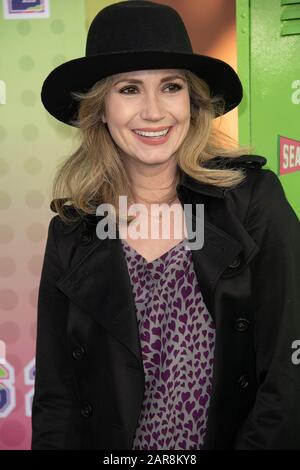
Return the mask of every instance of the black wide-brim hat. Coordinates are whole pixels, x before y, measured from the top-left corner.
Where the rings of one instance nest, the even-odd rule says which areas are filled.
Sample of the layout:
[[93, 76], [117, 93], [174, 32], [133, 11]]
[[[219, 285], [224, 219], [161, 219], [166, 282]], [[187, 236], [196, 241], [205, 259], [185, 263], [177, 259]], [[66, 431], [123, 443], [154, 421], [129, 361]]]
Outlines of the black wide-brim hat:
[[232, 67], [222, 60], [207, 56], [193, 53], [191, 43], [183, 21], [177, 12], [169, 6], [142, 0], [128, 0], [107, 6], [98, 13], [93, 20], [88, 31], [85, 56], [71, 60], [60, 65], [51, 72], [43, 83], [41, 94], [42, 103], [49, 113], [61, 122], [75, 126], [74, 122], [77, 118], [78, 102], [71, 96], [71, 92], [86, 92], [97, 82], [108, 76], [124, 72], [153, 69], [187, 69], [204, 80], [210, 87], [211, 96], [218, 96], [223, 98], [225, 102], [224, 114], [233, 109], [239, 104], [243, 96], [243, 89], [239, 77]]

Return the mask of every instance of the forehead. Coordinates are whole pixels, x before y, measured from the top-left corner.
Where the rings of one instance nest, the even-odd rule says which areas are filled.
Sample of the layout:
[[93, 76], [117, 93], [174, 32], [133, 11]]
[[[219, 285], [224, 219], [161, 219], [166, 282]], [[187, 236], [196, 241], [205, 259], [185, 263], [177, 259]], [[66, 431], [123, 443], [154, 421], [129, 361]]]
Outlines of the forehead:
[[178, 75], [184, 77], [184, 70], [178, 69], [155, 69], [153, 70], [141, 70], [121, 73], [113, 75], [113, 80], [114, 82], [121, 79], [131, 79], [136, 78], [142, 80], [149, 78], [155, 78], [160, 79], [166, 77], [170, 75]]

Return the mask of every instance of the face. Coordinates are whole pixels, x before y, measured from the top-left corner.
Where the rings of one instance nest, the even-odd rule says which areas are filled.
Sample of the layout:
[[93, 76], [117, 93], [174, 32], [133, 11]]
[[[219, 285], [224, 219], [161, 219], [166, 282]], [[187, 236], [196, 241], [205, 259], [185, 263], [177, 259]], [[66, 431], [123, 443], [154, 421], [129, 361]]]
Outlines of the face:
[[[121, 150], [121, 154], [127, 158], [146, 165], [160, 164], [165, 163], [170, 159], [174, 158], [174, 154], [183, 141], [188, 131], [190, 123], [190, 106], [188, 86], [183, 74], [179, 69], [165, 69], [163, 70], [142, 70], [114, 75], [114, 81], [105, 101], [105, 114], [101, 118], [106, 122], [112, 138]], [[162, 137], [150, 136], [140, 136], [133, 130], [160, 132], [169, 128], [167, 135]]]

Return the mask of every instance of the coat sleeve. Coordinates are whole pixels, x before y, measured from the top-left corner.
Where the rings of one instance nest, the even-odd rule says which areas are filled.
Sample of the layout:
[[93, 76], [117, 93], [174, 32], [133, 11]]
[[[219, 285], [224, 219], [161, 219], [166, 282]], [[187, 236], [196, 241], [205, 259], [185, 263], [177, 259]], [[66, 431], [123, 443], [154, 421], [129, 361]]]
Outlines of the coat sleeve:
[[35, 383], [32, 407], [32, 439], [31, 450], [50, 449], [67, 449], [70, 436], [74, 432], [74, 416], [79, 413], [79, 406], [76, 399], [67, 348], [67, 330], [68, 298], [56, 288], [55, 282], [63, 274], [55, 242], [55, 224], [58, 216], [54, 216], [50, 222], [39, 288], [38, 299]]
[[295, 359], [295, 348], [300, 339], [300, 225], [299, 220], [286, 198], [283, 188], [277, 175], [272, 170], [262, 170], [255, 185], [247, 218], [247, 230], [261, 249], [252, 261], [251, 269], [252, 283], [252, 300], [254, 320], [254, 344], [256, 356], [256, 367], [258, 388], [254, 405], [238, 433], [235, 442], [235, 449], [252, 450], [300, 449], [300, 366]]

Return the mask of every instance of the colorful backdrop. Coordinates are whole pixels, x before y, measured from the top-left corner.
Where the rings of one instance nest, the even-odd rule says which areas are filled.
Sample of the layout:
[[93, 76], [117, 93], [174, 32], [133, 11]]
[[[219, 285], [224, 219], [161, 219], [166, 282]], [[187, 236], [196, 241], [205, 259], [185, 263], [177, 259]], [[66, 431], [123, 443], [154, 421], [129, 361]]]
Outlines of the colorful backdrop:
[[[47, 114], [40, 101], [40, 91], [43, 81], [52, 68], [67, 60], [84, 55], [87, 28], [95, 14], [106, 5], [117, 2], [96, 0], [2, 1], [0, 6], [0, 217], [0, 377], [0, 449], [29, 449], [31, 440], [31, 422], [30, 418], [34, 379], [34, 360], [36, 333], [37, 295], [49, 222], [54, 214], [50, 210], [51, 186], [57, 165], [75, 149], [77, 144], [75, 130], [69, 126], [63, 125]], [[236, 6], [234, 0], [200, 0], [168, 1], [157, 1], [171, 5], [181, 14], [189, 32], [195, 52], [214, 56], [229, 62], [237, 71], [237, 49]], [[238, 110], [236, 108], [215, 124], [238, 140]], [[246, 114], [249, 100], [245, 99], [241, 108], [242, 115]], [[244, 139], [241, 144], [250, 143]]]

